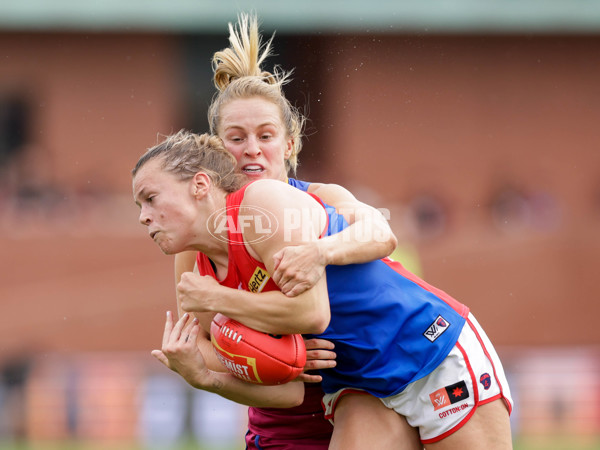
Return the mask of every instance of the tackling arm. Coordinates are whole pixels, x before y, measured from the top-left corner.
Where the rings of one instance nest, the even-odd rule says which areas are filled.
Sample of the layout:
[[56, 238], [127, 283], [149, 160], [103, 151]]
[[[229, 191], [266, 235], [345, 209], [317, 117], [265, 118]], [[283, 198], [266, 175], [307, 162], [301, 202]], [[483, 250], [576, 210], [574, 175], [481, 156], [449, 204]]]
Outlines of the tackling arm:
[[343, 215], [349, 224], [347, 228], [336, 234], [323, 238], [315, 243], [320, 247], [326, 265], [344, 265], [368, 262], [388, 256], [394, 251], [398, 243], [396, 238], [383, 214], [375, 208], [359, 201], [347, 190], [339, 185], [331, 184], [313, 184], [310, 192], [316, 195], [329, 205], [334, 206], [339, 214]]
[[[178, 295], [181, 300], [183, 310], [190, 312], [220, 312], [257, 330], [277, 334], [318, 334], [324, 331], [330, 320], [329, 300], [327, 292], [326, 277], [321, 277], [314, 286], [296, 297], [291, 298], [278, 291], [264, 292], [257, 294], [221, 286], [211, 277], [199, 277], [185, 272], [178, 287]], [[241, 215], [243, 207], [255, 212], [256, 208], [268, 211], [274, 215], [279, 225], [275, 231], [266, 240], [256, 224], [251, 224], [244, 229], [244, 238], [248, 252], [257, 260], [263, 262], [268, 272], [274, 273], [274, 254], [286, 246], [316, 242], [327, 221], [325, 210], [316, 200], [302, 192], [283, 183], [272, 180], [262, 180], [252, 184], [246, 191], [241, 207]]]
[[323, 238], [319, 240], [301, 245], [285, 247], [274, 255], [275, 270], [272, 278], [287, 296], [295, 296], [314, 285], [322, 276], [327, 265], [342, 265], [362, 263], [382, 258], [391, 254], [397, 245], [397, 240], [384, 216], [378, 210], [357, 200], [349, 191], [338, 185], [312, 183], [308, 191], [316, 195], [329, 205], [333, 206], [348, 222], [349, 226], [340, 232]]

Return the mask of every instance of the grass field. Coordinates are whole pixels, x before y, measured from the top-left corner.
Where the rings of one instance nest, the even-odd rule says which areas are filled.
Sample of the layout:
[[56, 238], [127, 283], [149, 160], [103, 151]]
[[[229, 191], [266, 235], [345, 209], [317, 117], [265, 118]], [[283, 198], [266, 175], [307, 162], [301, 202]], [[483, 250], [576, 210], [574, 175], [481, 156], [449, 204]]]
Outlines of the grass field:
[[[0, 450], [239, 450], [243, 448], [243, 444], [234, 447], [204, 446], [191, 440], [175, 446], [149, 446], [136, 443], [88, 442], [73, 441], [47, 442], [0, 442]], [[539, 437], [521, 437], [516, 439], [514, 443], [514, 450], [600, 450], [600, 436], [581, 437], [575, 436], [551, 436]]]
[[0, 450], [239, 450], [244, 448], [243, 442], [238, 446], [228, 446], [202, 445], [195, 441], [190, 440], [176, 445], [144, 445], [139, 443], [129, 442], [83, 442], [79, 441], [25, 442], [4, 442], [0, 441]]

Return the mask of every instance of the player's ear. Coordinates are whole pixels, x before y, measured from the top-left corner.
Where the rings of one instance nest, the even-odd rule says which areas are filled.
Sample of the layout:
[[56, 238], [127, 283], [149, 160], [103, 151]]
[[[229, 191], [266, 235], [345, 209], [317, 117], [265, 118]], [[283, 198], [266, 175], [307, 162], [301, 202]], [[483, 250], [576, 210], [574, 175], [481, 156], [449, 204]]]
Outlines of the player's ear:
[[284, 153], [284, 159], [287, 160], [291, 157], [294, 149], [294, 139], [291, 137], [287, 139], [286, 143], [286, 147]]
[[211, 178], [204, 172], [198, 172], [193, 176], [191, 185], [193, 197], [199, 198], [204, 197], [208, 192], [212, 183]]

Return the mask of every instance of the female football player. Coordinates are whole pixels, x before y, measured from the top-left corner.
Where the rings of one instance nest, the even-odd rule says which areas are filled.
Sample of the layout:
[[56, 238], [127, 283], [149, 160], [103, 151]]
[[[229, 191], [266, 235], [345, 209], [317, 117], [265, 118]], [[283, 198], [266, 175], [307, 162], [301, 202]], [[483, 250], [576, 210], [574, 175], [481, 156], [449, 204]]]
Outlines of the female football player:
[[[284, 296], [272, 279], [266, 278], [256, 294], [249, 286], [256, 268], [274, 274], [276, 262], [274, 256], [286, 247], [314, 243], [324, 233], [331, 235], [348, 227], [343, 217], [305, 193], [279, 181], [259, 180], [241, 187], [236, 161], [216, 137], [180, 132], [147, 151], [140, 159], [133, 171], [134, 198], [141, 209], [140, 221], [165, 254], [174, 254], [188, 250], [198, 250], [198, 265], [213, 276], [184, 273], [178, 286], [178, 296], [182, 309], [188, 312], [222, 313], [257, 330], [275, 334], [302, 333], [329, 340], [336, 345], [337, 366], [322, 371], [326, 416], [335, 422], [331, 448], [352, 448], [360, 437], [350, 425], [353, 412], [359, 410], [367, 417], [387, 407], [419, 432], [421, 441], [427, 448], [511, 448], [509, 417], [512, 402], [501, 364], [491, 343], [466, 306], [407, 271], [399, 264], [387, 259], [360, 264], [326, 267], [327, 276], [319, 279], [314, 286], [295, 297]], [[215, 391], [228, 378], [204, 368], [199, 378], [187, 361], [177, 361], [176, 351], [185, 341], [179, 323], [174, 337], [170, 329], [162, 354], [173, 355], [173, 367], [193, 384]], [[297, 404], [304, 396], [303, 383], [293, 383], [269, 388], [269, 395], [291, 405]], [[240, 217], [255, 217], [258, 210], [271, 217], [281, 226], [272, 228], [267, 236], [260, 220], [244, 221], [245, 226], [236, 226]], [[381, 399], [368, 405], [352, 406], [362, 398]], [[396, 442], [396, 448], [414, 448], [413, 442]], [[185, 332], [198, 328], [194, 323]]]
[[[268, 73], [260, 65], [270, 53], [270, 41], [261, 49], [257, 18], [241, 15], [237, 29], [230, 26], [230, 47], [214, 55], [214, 80], [218, 91], [208, 113], [211, 129], [223, 139], [226, 149], [236, 157], [238, 170], [248, 181], [267, 178], [285, 181], [296, 188], [317, 194], [339, 210], [352, 209], [353, 215], [346, 218], [352, 225], [341, 233], [305, 245], [285, 248], [274, 256], [276, 263], [272, 277], [283, 292], [294, 297], [314, 285], [321, 278], [327, 264], [345, 264], [366, 262], [386, 256], [395, 248], [397, 242], [386, 221], [379, 212], [357, 201], [355, 197], [340, 186], [304, 182], [287, 177], [289, 172], [294, 173], [302, 143], [303, 116], [287, 101], [282, 88], [289, 75], [282, 72]], [[306, 382], [304, 402], [295, 408], [277, 409], [278, 403], [267, 403], [265, 393], [258, 389], [257, 398], [252, 397], [256, 389], [234, 382], [233, 392], [225, 393], [225, 386], [221, 387], [220, 394], [252, 406], [249, 410], [249, 431], [246, 438], [249, 448], [287, 448], [328, 449], [332, 428], [324, 418], [321, 403], [323, 393], [319, 383], [320, 377], [309, 372], [301, 377]], [[351, 425], [368, 444], [390, 449], [392, 442], [411, 440], [417, 442], [416, 435], [403, 419], [385, 410], [376, 409], [378, 414], [372, 413], [364, 417], [355, 413]], [[310, 369], [324, 369], [334, 365], [331, 343], [320, 339], [311, 339], [307, 342]], [[218, 368], [208, 334], [212, 313], [196, 313], [202, 327], [198, 342], [211, 368]], [[193, 271], [197, 252], [176, 254], [176, 282], [180, 281], [182, 273]], [[368, 405], [375, 399], [360, 395], [352, 411], [359, 411], [359, 402]], [[162, 362], [167, 361], [160, 352], [155, 352]], [[210, 274], [200, 266], [200, 275]], [[395, 434], [384, 430], [399, 430]], [[408, 436], [400, 435], [403, 429]]]

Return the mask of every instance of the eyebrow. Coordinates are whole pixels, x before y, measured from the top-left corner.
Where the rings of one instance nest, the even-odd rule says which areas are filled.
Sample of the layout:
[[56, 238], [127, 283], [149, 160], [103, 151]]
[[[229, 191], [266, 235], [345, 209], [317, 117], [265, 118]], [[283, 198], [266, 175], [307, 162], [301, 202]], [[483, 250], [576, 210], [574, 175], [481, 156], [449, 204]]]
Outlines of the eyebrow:
[[135, 194], [134, 195], [134, 201], [136, 205], [140, 206], [140, 202], [137, 199], [143, 198], [147, 196], [147, 191], [145, 187], [144, 187]]
[[[224, 132], [233, 129], [238, 129], [243, 130], [248, 128], [242, 125], [234, 124], [228, 126], [224, 128]], [[268, 126], [278, 127], [276, 123], [272, 121], [268, 121], [257, 125], [256, 128], [260, 128]]]

